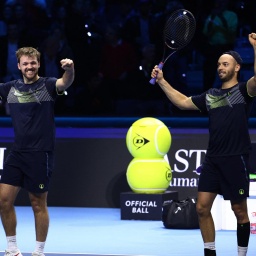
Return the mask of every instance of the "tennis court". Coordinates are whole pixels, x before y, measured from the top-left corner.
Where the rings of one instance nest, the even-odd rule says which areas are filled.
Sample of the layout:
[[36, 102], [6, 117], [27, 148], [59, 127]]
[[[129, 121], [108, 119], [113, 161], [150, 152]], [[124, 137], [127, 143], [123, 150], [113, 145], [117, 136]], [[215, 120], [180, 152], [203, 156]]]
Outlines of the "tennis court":
[[[71, 256], [75, 255], [98, 256], [159, 256], [198, 256], [203, 255], [203, 244], [199, 230], [173, 230], [165, 229], [161, 221], [120, 220], [120, 208], [94, 208], [72, 207], [49, 207], [49, 213], [51, 218], [49, 232], [45, 250], [45, 256], [55, 256], [64, 255]], [[23, 207], [19, 206], [17, 209], [17, 217], [18, 221], [17, 232], [17, 238], [19, 247], [24, 256], [31, 255], [35, 245], [35, 238], [33, 214], [30, 207]], [[220, 230], [216, 232], [217, 256], [232, 256], [237, 255], [236, 248], [236, 232], [233, 230]], [[256, 256], [256, 235], [251, 235], [248, 253], [247, 256]], [[6, 241], [2, 227], [0, 230], [0, 256], [6, 247]]]

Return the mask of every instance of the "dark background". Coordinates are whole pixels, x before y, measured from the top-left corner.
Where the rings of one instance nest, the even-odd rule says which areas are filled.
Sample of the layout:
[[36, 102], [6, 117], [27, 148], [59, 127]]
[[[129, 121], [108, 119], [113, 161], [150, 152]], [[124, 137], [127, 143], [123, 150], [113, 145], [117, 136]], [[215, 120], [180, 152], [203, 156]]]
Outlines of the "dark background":
[[[207, 17], [213, 10], [215, 1], [191, 0], [58, 0], [45, 0], [45, 5], [39, 5], [36, 0], [0, 0], [0, 21], [8, 27], [9, 24], [16, 24], [16, 30], [12, 27], [11, 38], [16, 42], [18, 47], [25, 46], [32, 46], [40, 50], [42, 54], [40, 76], [55, 75], [60, 78], [61, 72], [59, 62], [60, 58], [72, 58], [75, 64], [76, 74], [74, 83], [68, 90], [68, 95], [59, 98], [56, 104], [56, 116], [82, 116], [99, 117], [156, 116], [181, 117], [185, 115], [192, 116], [200, 116], [198, 112], [181, 112], [169, 102], [158, 86], [152, 86], [148, 83], [153, 66], [161, 61], [163, 50], [163, 38], [162, 34], [164, 21], [171, 11], [180, 8], [184, 8], [192, 12], [196, 18], [197, 24], [195, 36], [188, 46], [173, 56], [164, 67], [165, 78], [177, 89], [189, 95], [197, 94], [203, 91], [203, 74], [205, 51], [215, 51], [207, 48], [207, 43], [202, 32]], [[255, 14], [256, 10], [256, 2], [251, 0], [236, 0], [232, 1], [220, 0], [221, 3], [228, 2], [227, 9], [237, 14], [238, 21], [233, 48], [239, 52], [246, 62], [243, 68], [241, 79], [245, 80], [252, 76], [253, 72], [252, 48], [248, 43], [248, 34], [256, 30]], [[2, 82], [13, 77], [6, 78], [8, 30], [6, 34], [0, 35], [0, 81]], [[131, 46], [132, 52], [125, 47], [119, 52], [112, 51], [107, 52], [105, 47], [111, 33], [116, 33], [121, 40], [126, 42]], [[148, 33], [150, 39], [144, 44], [139, 42], [139, 26], [136, 22], [142, 17], [141, 10], [144, 10], [145, 21], [150, 25]], [[54, 61], [58, 71], [50, 74], [46, 71], [47, 64], [46, 58], [49, 54]], [[143, 49], [152, 44], [155, 48], [153, 56], [144, 58]], [[10, 115], [4, 104], [0, 110], [0, 115], [5, 116]], [[218, 78], [213, 86], [219, 86]], [[139, 71], [139, 66], [143, 66], [143, 70]], [[107, 30], [112, 25], [112, 31]], [[114, 75], [120, 68], [120, 73]], [[92, 36], [87, 36], [89, 31]], [[255, 107], [252, 115], [255, 115]]]

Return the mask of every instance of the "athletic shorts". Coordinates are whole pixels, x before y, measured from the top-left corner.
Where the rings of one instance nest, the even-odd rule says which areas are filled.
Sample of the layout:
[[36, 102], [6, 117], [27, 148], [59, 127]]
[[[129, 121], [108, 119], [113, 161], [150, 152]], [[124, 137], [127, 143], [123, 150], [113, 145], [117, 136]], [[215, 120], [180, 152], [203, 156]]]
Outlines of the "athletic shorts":
[[39, 151], [27, 152], [23, 152], [11, 151], [8, 155], [4, 163], [3, 171], [1, 177], [0, 183], [3, 183], [24, 188], [28, 191], [34, 193], [42, 193], [48, 191], [49, 187], [49, 184], [53, 169], [53, 152], [43, 152]]
[[201, 173], [199, 179], [198, 192], [211, 192], [216, 193], [222, 195], [225, 200], [230, 200], [237, 201], [242, 200], [249, 196], [249, 171], [248, 166], [249, 156], [247, 155], [226, 156], [220, 157], [210, 157], [206, 155], [205, 159], [203, 163]]

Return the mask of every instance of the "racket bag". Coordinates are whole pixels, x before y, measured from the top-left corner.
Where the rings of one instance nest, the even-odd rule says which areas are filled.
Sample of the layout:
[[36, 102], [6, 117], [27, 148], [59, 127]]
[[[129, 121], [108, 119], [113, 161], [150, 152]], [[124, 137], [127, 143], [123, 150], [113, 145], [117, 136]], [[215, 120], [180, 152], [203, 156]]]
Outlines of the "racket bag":
[[162, 213], [162, 221], [165, 228], [170, 229], [198, 229], [199, 227], [199, 223], [197, 214], [196, 209], [196, 204], [197, 200], [198, 199], [189, 197], [184, 200], [173, 200], [165, 201], [163, 202]]

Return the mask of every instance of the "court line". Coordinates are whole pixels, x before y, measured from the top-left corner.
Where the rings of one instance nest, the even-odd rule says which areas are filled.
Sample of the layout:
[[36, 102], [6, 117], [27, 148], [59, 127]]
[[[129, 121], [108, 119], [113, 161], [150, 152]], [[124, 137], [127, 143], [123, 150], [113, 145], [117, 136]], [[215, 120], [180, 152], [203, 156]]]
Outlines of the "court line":
[[[77, 256], [75, 255], [93, 256], [151, 256], [149, 255], [135, 255], [119, 254], [99, 254], [83, 253], [71, 253], [55, 252], [44, 252], [45, 256], [56, 256], [56, 255], [60, 256], [64, 255], [63, 256], [67, 255], [69, 256], [73, 255]], [[31, 256], [31, 253], [26, 252], [22, 252], [22, 255], [25, 256]], [[0, 251], [2, 253], [6, 252], [4, 251]]]

